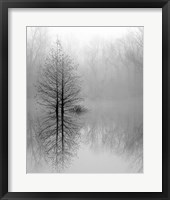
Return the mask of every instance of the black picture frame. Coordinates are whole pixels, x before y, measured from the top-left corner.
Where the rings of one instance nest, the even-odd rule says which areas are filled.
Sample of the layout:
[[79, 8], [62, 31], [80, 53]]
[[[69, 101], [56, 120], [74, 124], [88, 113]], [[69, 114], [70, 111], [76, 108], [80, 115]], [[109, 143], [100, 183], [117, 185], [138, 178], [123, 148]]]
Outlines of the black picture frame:
[[[170, 60], [169, 50], [170, 48], [170, 2], [167, 0], [48, 0], [0, 0], [0, 64], [0, 199], [64, 199], [99, 199], [97, 198], [104, 199], [108, 198], [115, 199], [124, 199], [128, 198], [143, 199], [170, 199], [170, 141], [169, 130], [170, 118], [169, 114], [170, 106], [169, 102], [170, 98], [170, 71], [168, 68]], [[8, 8], [113, 8], [162, 8], [162, 153], [163, 151], [162, 160], [162, 192], [113, 192], [106, 193], [104, 192], [96, 193], [98, 192], [69, 192], [65, 193], [59, 192], [55, 192], [51, 193], [47, 192], [39, 193], [41, 192], [8, 192], [8, 116], [8, 71]]]

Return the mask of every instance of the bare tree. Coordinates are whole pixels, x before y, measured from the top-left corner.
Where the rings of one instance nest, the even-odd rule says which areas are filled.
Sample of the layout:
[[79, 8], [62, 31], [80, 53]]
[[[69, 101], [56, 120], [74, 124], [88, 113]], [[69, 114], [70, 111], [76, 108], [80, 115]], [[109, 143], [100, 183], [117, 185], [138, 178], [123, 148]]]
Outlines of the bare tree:
[[59, 40], [57, 39], [55, 46], [51, 50], [46, 60], [41, 76], [40, 80], [38, 82], [38, 89], [37, 87], [38, 95], [38, 101], [39, 105], [45, 109], [43, 113], [42, 121], [40, 130], [39, 135], [43, 143], [46, 148], [47, 155], [52, 156], [56, 164], [61, 163], [63, 164], [71, 155], [74, 151], [72, 147], [77, 145], [76, 141], [79, 137], [79, 125], [77, 117], [78, 112], [78, 108], [81, 108], [79, 104], [81, 100], [80, 95], [79, 77], [76, 74], [76, 65], [70, 57], [65, 53]]

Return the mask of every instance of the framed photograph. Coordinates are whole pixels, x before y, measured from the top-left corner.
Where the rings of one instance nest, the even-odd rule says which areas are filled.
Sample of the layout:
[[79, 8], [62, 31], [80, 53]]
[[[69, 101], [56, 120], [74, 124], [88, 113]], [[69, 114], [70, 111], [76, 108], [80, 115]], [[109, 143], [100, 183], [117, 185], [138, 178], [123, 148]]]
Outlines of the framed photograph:
[[96, 0], [89, 1], [61, 0], [17, 0], [5, 1], [1, 0], [0, 7], [1, 11], [0, 30], [1, 35], [0, 98], [0, 130], [0, 168], [0, 199], [53, 199], [66, 198], [91, 199], [101, 198], [124, 199], [128, 198], [145, 199], [170, 199], [169, 190], [170, 172], [169, 151], [170, 140], [168, 136], [169, 110], [168, 80], [169, 72], [169, 20], [170, 4], [168, 0], [163, 1], [127, 0], [112, 1]]

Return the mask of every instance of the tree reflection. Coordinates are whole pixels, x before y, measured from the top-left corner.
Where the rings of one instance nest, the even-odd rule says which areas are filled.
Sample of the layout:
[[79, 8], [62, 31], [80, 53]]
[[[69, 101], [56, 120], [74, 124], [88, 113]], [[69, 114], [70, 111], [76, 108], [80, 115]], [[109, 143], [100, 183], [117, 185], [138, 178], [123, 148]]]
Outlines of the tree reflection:
[[27, 172], [37, 172], [41, 169], [43, 169], [44, 172], [44, 164], [47, 163], [47, 162], [44, 156], [44, 148], [40, 140], [40, 139], [37, 134], [38, 126], [39, 122], [35, 116], [33, 116], [29, 113], [28, 112], [27, 123]]
[[84, 134], [83, 141], [87, 144], [95, 151], [104, 151], [104, 150], [113, 152], [122, 157], [130, 162], [129, 170], [137, 172], [143, 172], [143, 130], [142, 115], [140, 118], [138, 113], [130, 113], [126, 114], [124, 113], [120, 114], [116, 113], [114, 114], [107, 110], [106, 112], [94, 111], [95, 115], [91, 114], [93, 113], [87, 114], [86, 123]]
[[[39, 135], [39, 137], [43, 146], [45, 150], [44, 152], [44, 156], [46, 157], [48, 165], [50, 166], [53, 172], [61, 172], [70, 165], [71, 161], [73, 160], [76, 155], [77, 151], [79, 147], [80, 134], [81, 124], [81, 116], [70, 112], [65, 119], [64, 124], [64, 142], [62, 139], [61, 134], [61, 129], [59, 129], [58, 140], [56, 145], [56, 135], [54, 134], [48, 135], [46, 134], [48, 133]], [[43, 124], [42, 123], [38, 129], [43, 130]], [[64, 148], [62, 148], [63, 143], [64, 144]]]

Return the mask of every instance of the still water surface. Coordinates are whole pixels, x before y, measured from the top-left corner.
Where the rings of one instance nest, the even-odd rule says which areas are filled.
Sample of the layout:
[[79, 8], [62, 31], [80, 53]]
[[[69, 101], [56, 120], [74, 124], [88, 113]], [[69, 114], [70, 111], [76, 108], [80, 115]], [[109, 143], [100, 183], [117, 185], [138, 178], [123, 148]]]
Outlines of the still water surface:
[[[114, 101], [92, 102], [86, 102], [86, 107], [88, 107], [88, 111], [85, 113], [79, 116], [79, 121], [81, 121], [81, 127], [79, 130], [80, 137], [78, 141], [78, 145], [76, 149], [75, 156], [71, 158], [68, 165], [59, 171], [62, 173], [139, 173], [143, 172], [143, 113], [142, 100], [138, 99], [121, 101], [112, 102]], [[27, 171], [33, 173], [56, 173], [57, 171], [52, 167], [44, 159], [40, 159], [37, 165], [35, 161], [30, 162], [33, 157], [29, 147], [31, 145], [27, 145]], [[35, 163], [32, 167], [30, 163]]]

